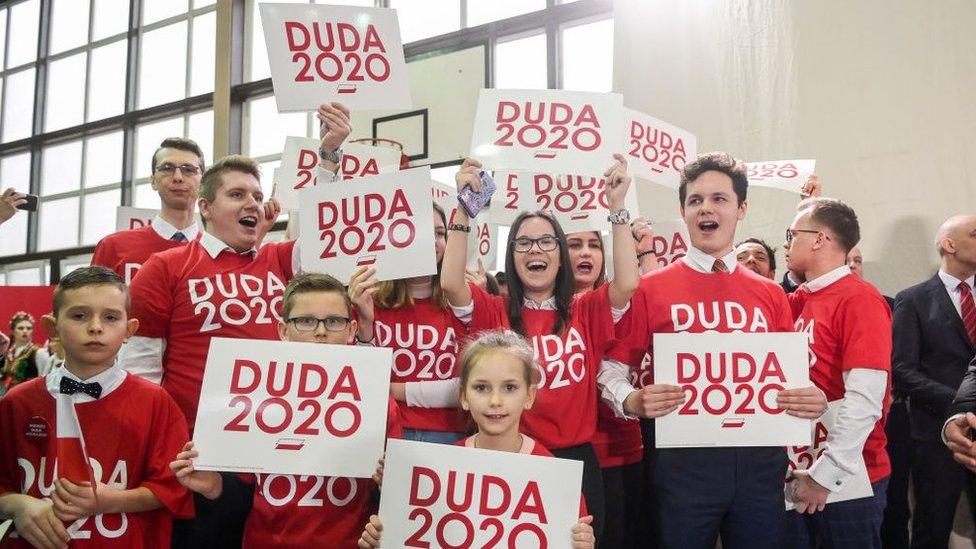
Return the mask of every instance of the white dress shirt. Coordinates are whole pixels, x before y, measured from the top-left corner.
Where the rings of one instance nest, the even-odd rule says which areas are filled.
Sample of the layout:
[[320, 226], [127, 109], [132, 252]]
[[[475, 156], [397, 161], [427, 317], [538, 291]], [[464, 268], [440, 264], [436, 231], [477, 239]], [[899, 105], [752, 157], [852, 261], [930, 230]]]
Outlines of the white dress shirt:
[[[120, 362], [117, 360], [110, 368], [96, 375], [84, 380], [70, 371], [70, 365], [66, 363], [61, 367], [51, 371], [45, 378], [45, 385], [50, 394], [56, 397], [60, 392], [61, 378], [66, 377], [80, 383], [98, 383], [102, 386], [101, 399], [119, 387], [125, 379], [127, 372], [120, 367]], [[71, 395], [74, 402], [79, 403], [90, 402], [97, 399], [80, 391]]]
[[[959, 284], [963, 281], [951, 275], [940, 269], [938, 275], [943, 283], [957, 313], [962, 318], [961, 304], [962, 296], [961, 289], [958, 288]], [[971, 276], [965, 280], [969, 287], [970, 294], [973, 295], [973, 288], [975, 276]]]
[[152, 229], [162, 238], [166, 240], [171, 240], [176, 233], [180, 232], [186, 237], [187, 241], [191, 241], [195, 239], [199, 232], [198, 224], [195, 222], [183, 229], [178, 229], [158, 215], [156, 215], [151, 222]]

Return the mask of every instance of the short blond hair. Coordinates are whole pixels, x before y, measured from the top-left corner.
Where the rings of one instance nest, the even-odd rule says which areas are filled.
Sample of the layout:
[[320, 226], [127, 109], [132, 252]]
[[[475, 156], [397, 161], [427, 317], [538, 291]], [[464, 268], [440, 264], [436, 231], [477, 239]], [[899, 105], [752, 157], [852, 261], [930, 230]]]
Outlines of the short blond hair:
[[214, 201], [217, 193], [223, 182], [223, 175], [228, 172], [239, 172], [252, 175], [259, 181], [261, 176], [258, 163], [252, 159], [242, 155], [230, 155], [222, 158], [205, 171], [201, 179], [199, 193], [200, 198], [204, 199], [210, 202]]

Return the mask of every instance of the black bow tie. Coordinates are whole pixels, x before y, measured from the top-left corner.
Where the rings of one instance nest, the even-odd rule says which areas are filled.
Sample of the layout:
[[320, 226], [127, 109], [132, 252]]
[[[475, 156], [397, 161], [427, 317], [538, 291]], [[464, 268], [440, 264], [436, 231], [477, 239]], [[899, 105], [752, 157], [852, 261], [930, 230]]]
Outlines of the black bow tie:
[[60, 384], [60, 393], [69, 395], [74, 394], [77, 392], [82, 392], [96, 399], [100, 397], [102, 390], [101, 386], [98, 382], [86, 383], [81, 382], [62, 376]]

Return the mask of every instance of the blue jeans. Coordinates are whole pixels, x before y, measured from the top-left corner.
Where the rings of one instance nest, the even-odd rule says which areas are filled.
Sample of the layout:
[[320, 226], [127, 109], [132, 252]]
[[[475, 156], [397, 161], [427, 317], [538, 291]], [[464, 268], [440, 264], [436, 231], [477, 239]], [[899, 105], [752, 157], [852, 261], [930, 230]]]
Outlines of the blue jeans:
[[462, 433], [443, 431], [422, 430], [412, 429], [403, 429], [403, 438], [406, 440], [411, 440], [415, 441], [451, 445], [465, 437]]
[[874, 496], [828, 504], [823, 511], [812, 515], [800, 514], [790, 510], [793, 547], [804, 548], [820, 547], [824, 549], [882, 549], [880, 532], [887, 500], [886, 492], [889, 479], [885, 478], [872, 483]]

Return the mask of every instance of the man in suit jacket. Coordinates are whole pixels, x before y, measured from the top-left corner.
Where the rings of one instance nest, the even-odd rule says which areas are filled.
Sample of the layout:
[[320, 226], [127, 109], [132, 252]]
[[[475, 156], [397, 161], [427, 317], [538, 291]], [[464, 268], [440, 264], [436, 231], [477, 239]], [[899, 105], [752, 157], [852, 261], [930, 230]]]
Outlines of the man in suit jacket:
[[948, 218], [938, 230], [935, 243], [941, 257], [940, 271], [929, 280], [904, 290], [896, 296], [893, 323], [893, 365], [895, 386], [909, 401], [911, 420], [911, 472], [916, 502], [912, 526], [912, 547], [946, 547], [961, 490], [965, 487], [976, 496], [976, 477], [953, 461], [953, 456], [942, 442], [942, 429], [959, 386], [975, 351], [976, 325], [968, 334], [962, 312], [973, 305], [973, 284], [976, 271], [976, 216], [962, 215]]

